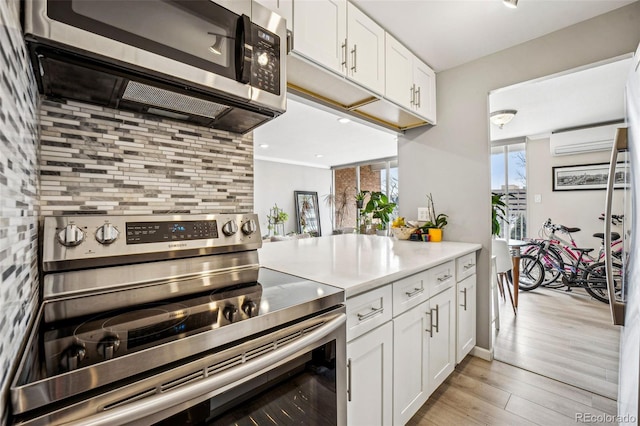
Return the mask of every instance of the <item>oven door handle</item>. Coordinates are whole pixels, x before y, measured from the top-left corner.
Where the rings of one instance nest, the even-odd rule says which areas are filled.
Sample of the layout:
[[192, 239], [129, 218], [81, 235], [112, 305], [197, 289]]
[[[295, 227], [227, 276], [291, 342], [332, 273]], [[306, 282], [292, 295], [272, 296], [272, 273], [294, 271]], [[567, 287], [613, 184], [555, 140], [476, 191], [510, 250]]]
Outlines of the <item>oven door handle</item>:
[[299, 352], [304, 350], [326, 336], [334, 332], [346, 322], [346, 314], [342, 313], [307, 335], [277, 350], [238, 366], [191, 384], [160, 395], [156, 395], [107, 411], [102, 412], [68, 424], [73, 425], [110, 426], [116, 424], [124, 424], [139, 421], [155, 422], [154, 415], [173, 407], [183, 404], [234, 383], [241, 383], [252, 378], [251, 376], [275, 367], [278, 363], [288, 361], [288, 358], [298, 356]]

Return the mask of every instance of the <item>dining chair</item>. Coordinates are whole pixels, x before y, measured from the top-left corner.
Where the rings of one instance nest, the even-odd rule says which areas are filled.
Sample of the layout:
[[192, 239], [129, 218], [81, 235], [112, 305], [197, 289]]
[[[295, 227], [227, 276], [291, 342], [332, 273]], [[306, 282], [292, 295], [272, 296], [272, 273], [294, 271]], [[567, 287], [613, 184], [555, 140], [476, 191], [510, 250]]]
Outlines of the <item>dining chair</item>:
[[506, 286], [515, 316], [517, 312], [514, 301], [511, 286], [512, 284], [509, 278], [509, 272], [512, 271], [513, 266], [513, 262], [507, 241], [498, 239], [492, 239], [492, 254], [496, 256], [496, 270], [498, 281], [498, 287], [502, 294], [503, 298], [505, 298], [504, 291], [504, 287]]

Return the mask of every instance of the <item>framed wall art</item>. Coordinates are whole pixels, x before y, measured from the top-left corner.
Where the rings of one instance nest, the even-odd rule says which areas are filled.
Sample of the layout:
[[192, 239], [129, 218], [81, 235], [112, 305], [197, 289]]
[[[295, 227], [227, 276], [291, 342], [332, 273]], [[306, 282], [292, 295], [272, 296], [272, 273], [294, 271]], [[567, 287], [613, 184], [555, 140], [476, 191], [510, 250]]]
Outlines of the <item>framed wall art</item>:
[[297, 233], [308, 233], [316, 237], [321, 236], [321, 231], [319, 211], [317, 192], [303, 191], [294, 191], [296, 214], [296, 228]]
[[[553, 191], [590, 190], [602, 190], [606, 189], [609, 171], [609, 163], [599, 163], [595, 164], [590, 164], [552, 167], [552, 171]], [[625, 188], [628, 181], [628, 163], [624, 162], [619, 162], [616, 166], [614, 188], [617, 189]]]

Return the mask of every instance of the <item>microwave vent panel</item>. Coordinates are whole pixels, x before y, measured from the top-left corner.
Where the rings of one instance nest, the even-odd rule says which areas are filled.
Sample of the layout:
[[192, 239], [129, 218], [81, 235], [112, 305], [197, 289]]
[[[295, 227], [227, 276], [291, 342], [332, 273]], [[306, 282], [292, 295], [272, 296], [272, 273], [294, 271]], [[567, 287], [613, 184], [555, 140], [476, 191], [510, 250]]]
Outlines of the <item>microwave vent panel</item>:
[[222, 113], [229, 109], [229, 107], [213, 102], [204, 100], [140, 83], [135, 81], [129, 81], [122, 98], [130, 101], [186, 113], [211, 118], [215, 118]]

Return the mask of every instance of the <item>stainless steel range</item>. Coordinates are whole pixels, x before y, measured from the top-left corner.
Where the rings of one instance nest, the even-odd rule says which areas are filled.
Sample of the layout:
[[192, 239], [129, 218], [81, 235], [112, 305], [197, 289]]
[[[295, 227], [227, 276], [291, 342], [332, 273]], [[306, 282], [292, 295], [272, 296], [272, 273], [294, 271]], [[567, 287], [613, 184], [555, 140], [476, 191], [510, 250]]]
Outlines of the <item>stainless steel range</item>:
[[42, 305], [11, 387], [12, 424], [258, 424], [346, 424], [345, 312], [343, 290], [260, 267], [257, 249], [262, 245], [257, 217], [252, 214], [215, 214], [210, 215], [124, 216], [62, 216], [45, 218], [42, 233]]

